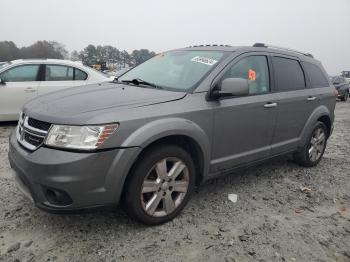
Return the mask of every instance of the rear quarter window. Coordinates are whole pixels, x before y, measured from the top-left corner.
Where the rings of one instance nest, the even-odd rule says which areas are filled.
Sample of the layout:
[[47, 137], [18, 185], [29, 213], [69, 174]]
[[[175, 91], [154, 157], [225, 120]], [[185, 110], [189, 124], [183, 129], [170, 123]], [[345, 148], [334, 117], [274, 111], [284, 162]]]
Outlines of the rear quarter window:
[[83, 71], [76, 68], [75, 69], [74, 80], [86, 80], [88, 76], [87, 73], [83, 72]]
[[304, 73], [298, 61], [293, 59], [286, 58], [280, 57], [273, 57], [273, 63], [275, 79], [278, 91], [282, 92], [285, 91], [290, 91], [303, 89], [306, 87]]
[[319, 66], [306, 62], [303, 62], [303, 66], [310, 80], [311, 86], [313, 88], [327, 87], [329, 86], [329, 82], [327, 79], [327, 78], [323, 72], [319, 67]]

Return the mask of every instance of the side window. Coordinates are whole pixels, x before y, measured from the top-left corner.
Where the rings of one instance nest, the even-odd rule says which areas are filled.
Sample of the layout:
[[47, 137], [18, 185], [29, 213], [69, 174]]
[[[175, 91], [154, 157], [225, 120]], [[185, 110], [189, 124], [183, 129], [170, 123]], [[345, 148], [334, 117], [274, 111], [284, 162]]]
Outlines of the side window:
[[231, 78], [241, 78], [249, 80], [249, 94], [257, 94], [269, 92], [270, 90], [268, 65], [266, 56], [251, 56], [242, 59], [232, 66], [224, 75], [222, 79]]
[[273, 57], [273, 62], [275, 79], [278, 91], [290, 91], [303, 89], [306, 87], [304, 74], [302, 69], [298, 61], [293, 59], [278, 57]]
[[73, 74], [74, 69], [71, 67], [60, 65], [46, 65], [45, 74], [45, 81], [68, 81], [73, 80], [74, 72]]
[[86, 80], [88, 76], [87, 73], [83, 72], [83, 71], [76, 68], [74, 69], [75, 71], [74, 80]]
[[303, 65], [305, 69], [308, 76], [309, 76], [312, 88], [327, 87], [329, 86], [329, 83], [326, 77], [322, 71], [318, 66], [307, 62], [303, 62]]
[[35, 65], [30, 64], [26, 65], [23, 65], [12, 68], [4, 72], [0, 75], [0, 78], [5, 82], [20, 82], [37, 81], [38, 74], [40, 65]]

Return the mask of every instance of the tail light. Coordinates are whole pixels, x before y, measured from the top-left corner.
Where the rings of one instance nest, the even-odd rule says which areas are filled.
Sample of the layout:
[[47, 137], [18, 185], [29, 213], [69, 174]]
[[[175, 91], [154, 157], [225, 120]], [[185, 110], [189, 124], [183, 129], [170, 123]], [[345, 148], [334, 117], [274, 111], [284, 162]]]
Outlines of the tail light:
[[338, 97], [339, 93], [337, 89], [334, 89], [334, 96], [337, 97]]

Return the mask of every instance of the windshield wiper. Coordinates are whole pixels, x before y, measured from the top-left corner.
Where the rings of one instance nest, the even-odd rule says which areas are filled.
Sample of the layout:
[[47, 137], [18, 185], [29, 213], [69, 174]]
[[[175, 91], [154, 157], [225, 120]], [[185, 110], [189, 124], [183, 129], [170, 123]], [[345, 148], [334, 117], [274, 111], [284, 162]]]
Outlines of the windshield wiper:
[[117, 79], [120, 77], [115, 77], [112, 82], [115, 83], [119, 83], [121, 82]]
[[136, 78], [132, 80], [123, 80], [120, 82], [127, 83], [131, 83], [135, 85], [144, 85], [153, 87], [159, 89], [164, 89], [160, 86], [156, 85], [156, 84], [145, 81], [139, 78]]

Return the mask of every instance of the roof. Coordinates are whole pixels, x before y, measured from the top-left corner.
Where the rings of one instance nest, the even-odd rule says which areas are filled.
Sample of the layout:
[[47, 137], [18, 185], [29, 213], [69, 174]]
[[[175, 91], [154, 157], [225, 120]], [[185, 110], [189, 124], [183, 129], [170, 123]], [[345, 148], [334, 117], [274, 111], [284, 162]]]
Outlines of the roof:
[[210, 51], [223, 51], [232, 52], [239, 51], [246, 52], [244, 51], [267, 52], [281, 54], [283, 54], [300, 58], [301, 60], [312, 61], [317, 61], [311, 54], [287, 48], [267, 45], [261, 43], [257, 43], [252, 46], [240, 46], [218, 45], [197, 45], [179, 49], [177, 50], [187, 50]]
[[50, 63], [59, 64], [76, 65], [74, 66], [80, 65], [81, 67], [82, 63], [69, 60], [59, 59], [19, 59], [11, 61], [11, 64], [15, 64], [32, 63]]

